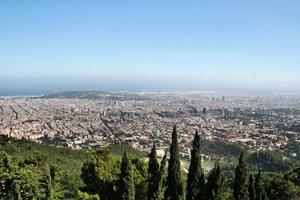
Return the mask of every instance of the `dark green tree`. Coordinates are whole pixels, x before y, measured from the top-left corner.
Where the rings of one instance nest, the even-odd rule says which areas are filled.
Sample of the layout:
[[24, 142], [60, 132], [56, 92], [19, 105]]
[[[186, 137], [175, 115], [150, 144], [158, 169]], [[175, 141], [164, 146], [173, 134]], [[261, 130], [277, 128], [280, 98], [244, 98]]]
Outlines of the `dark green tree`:
[[153, 147], [150, 154], [149, 154], [148, 173], [149, 178], [148, 179], [148, 186], [147, 199], [150, 200], [156, 200], [159, 198], [160, 192], [160, 167], [157, 159], [156, 150], [155, 144], [153, 144]]
[[15, 182], [14, 185], [13, 190], [11, 194], [11, 197], [13, 197], [13, 199], [18, 200], [22, 200], [21, 191], [20, 185], [19, 184]]
[[292, 171], [284, 175], [284, 178], [287, 180], [289, 180], [295, 184], [300, 188], [300, 167], [296, 169], [295, 169]]
[[254, 182], [255, 184], [252, 174], [250, 174], [248, 185], [248, 190], [249, 200], [256, 200], [256, 194], [255, 187]]
[[164, 195], [165, 188], [166, 184], [166, 173], [167, 157], [167, 152], [165, 152], [164, 156], [160, 163], [159, 176], [159, 185], [160, 191], [159, 200], [162, 199], [163, 199]]
[[126, 151], [125, 151], [122, 159], [121, 168], [120, 179], [120, 183], [119, 188], [120, 186], [120, 191], [121, 199], [124, 200], [134, 200], [135, 198], [135, 191], [132, 170], [132, 165], [130, 159], [129, 159]]
[[20, 182], [19, 177], [17, 171], [17, 165], [16, 167], [14, 162], [13, 164], [12, 157], [7, 154], [3, 152], [0, 152], [0, 179], [1, 183], [0, 190], [0, 197], [3, 197], [3, 199], [12, 199], [21, 200], [21, 195]]
[[[285, 180], [280, 174], [276, 174], [269, 178], [267, 182], [268, 183], [266, 189], [268, 196], [270, 200], [295, 200], [299, 199], [299, 192], [297, 186], [292, 182], [288, 180]], [[297, 197], [298, 195], [298, 199]]]
[[266, 200], [268, 199], [266, 193], [262, 184], [261, 178], [262, 174], [261, 176], [261, 172], [260, 169], [257, 175], [255, 180], [255, 184], [253, 185], [255, 185], [256, 199], [257, 200]]
[[197, 131], [196, 132], [194, 138], [192, 151], [191, 154], [191, 162], [189, 168], [187, 183], [187, 190], [186, 199], [188, 200], [203, 199], [205, 183], [205, 179], [201, 163], [201, 152], [200, 137]]
[[222, 195], [224, 181], [219, 164], [217, 163], [216, 163], [213, 169], [210, 173], [208, 177], [207, 182], [205, 186], [205, 200], [221, 200], [222, 198], [221, 193]]
[[117, 198], [115, 187], [119, 179], [120, 169], [120, 163], [119, 158], [115, 157], [111, 155], [108, 149], [101, 148], [97, 150], [92, 153], [92, 160], [85, 162], [81, 170], [81, 177], [86, 186], [81, 191], [86, 192], [89, 194], [98, 194], [101, 199], [106, 200], [112, 200]]
[[54, 193], [52, 185], [52, 179], [50, 169], [48, 165], [46, 165], [46, 173], [45, 186], [45, 190], [46, 200], [53, 200], [54, 198]]
[[181, 200], [184, 196], [183, 185], [181, 177], [181, 169], [180, 164], [179, 151], [177, 135], [177, 131], [176, 126], [174, 126], [172, 136], [172, 140], [170, 148], [170, 157], [168, 167], [168, 172], [166, 190], [164, 195], [164, 199], [167, 200]]
[[86, 186], [85, 189], [88, 193], [95, 194], [99, 193], [98, 185], [100, 185], [99, 182], [97, 175], [96, 167], [95, 162], [91, 161], [93, 162], [85, 162], [81, 170], [81, 177]]
[[235, 173], [235, 177], [233, 187], [233, 194], [234, 200], [246, 200], [247, 198], [247, 190], [248, 174], [247, 165], [244, 157], [244, 153], [242, 152], [240, 156], [238, 165], [236, 168]]
[[167, 157], [167, 152], [165, 152], [164, 156], [160, 163], [160, 171], [159, 169], [160, 173], [160, 178], [163, 178], [165, 176], [166, 172], [165, 173], [166, 169], [165, 171], [167, 164], [167, 160], [168, 162]]

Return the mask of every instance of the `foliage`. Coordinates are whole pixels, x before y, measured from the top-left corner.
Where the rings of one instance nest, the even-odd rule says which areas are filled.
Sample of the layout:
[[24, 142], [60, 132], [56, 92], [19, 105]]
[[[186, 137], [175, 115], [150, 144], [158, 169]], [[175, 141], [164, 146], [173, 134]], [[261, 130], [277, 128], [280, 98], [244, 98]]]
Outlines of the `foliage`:
[[241, 153], [239, 160], [239, 163], [236, 169], [235, 174], [235, 178], [233, 188], [233, 196], [235, 200], [243, 200], [247, 199], [247, 191], [248, 173], [247, 166], [245, 161], [244, 154], [245, 153]]
[[297, 167], [297, 164], [299, 167], [300, 162], [296, 160], [291, 158], [286, 157], [280, 153], [275, 151], [260, 151], [258, 152], [252, 153], [248, 156], [247, 161], [252, 167], [252, 168], [256, 170], [259, 169], [264, 169], [264, 171], [274, 172], [287, 171]]
[[14, 176], [16, 178], [17, 175], [22, 175], [24, 178], [31, 179], [37, 183], [37, 191], [42, 198], [45, 194], [45, 183], [47, 175], [46, 165], [48, 165], [52, 172], [56, 176], [52, 179], [53, 199], [75, 199], [77, 195], [76, 191], [84, 185], [80, 177], [80, 175], [82, 166], [85, 161], [90, 158], [90, 153], [85, 151], [71, 150], [72, 149], [54, 147], [38, 144], [30, 141], [10, 139], [8, 142], [0, 145], [0, 151], [4, 152], [11, 157], [13, 161], [12, 163], [16, 172]]
[[[67, 199], [120, 200], [120, 194], [127, 190], [125, 199], [147, 200], [148, 185], [155, 185], [155, 190], [150, 190], [156, 200], [167, 199], [184, 199], [184, 189], [188, 191], [189, 181], [196, 176], [188, 176], [187, 187], [184, 188], [182, 178], [180, 163], [176, 127], [174, 127], [167, 174], [167, 152], [159, 164], [155, 154], [155, 146], [150, 154], [149, 162], [145, 161], [145, 152], [140, 152], [128, 146], [113, 145], [107, 148], [97, 148], [90, 150], [74, 150], [43, 145], [24, 140], [9, 139], [0, 144], [0, 199], [26, 199], [47, 200]], [[235, 199], [252, 199], [250, 192], [258, 194], [255, 199], [264, 199], [268, 196], [270, 200], [300, 200], [300, 167], [288, 172], [293, 166], [299, 166], [299, 162], [275, 152], [250, 152], [248, 156], [241, 154], [235, 173], [235, 181], [231, 180], [232, 167], [235, 163], [234, 156], [243, 150], [237, 145], [228, 145], [221, 143], [206, 142], [199, 144], [197, 138], [194, 143], [189, 171], [204, 174], [201, 169], [200, 154], [200, 145], [203, 152], [211, 151], [215, 155], [228, 155], [230, 165], [217, 165], [204, 177], [206, 182], [204, 191], [206, 199], [220, 199], [224, 200]], [[265, 173], [258, 173], [255, 179], [248, 176], [247, 160], [250, 168], [254, 174], [258, 167], [263, 167]], [[120, 155], [126, 150], [128, 154], [127, 158]], [[220, 145], [220, 150], [216, 150], [215, 143]], [[191, 188], [195, 191], [200, 188]], [[215, 148], [210, 150], [206, 147]]]
[[[45, 191], [46, 200], [53, 200], [54, 198], [54, 194], [53, 190], [52, 181], [53, 177], [52, 178], [51, 176], [51, 172], [49, 167], [47, 164], [45, 168], [46, 175], [44, 183]], [[53, 176], [53, 174], [52, 175]]]
[[266, 182], [268, 183], [266, 187], [266, 189], [269, 199], [274, 200], [297, 200], [300, 198], [299, 189], [292, 181], [284, 179], [285, 178], [281, 175], [275, 174], [277, 175], [272, 175], [272, 176], [268, 178]]
[[250, 174], [248, 185], [248, 190], [249, 200], [256, 200], [256, 192], [254, 182], [255, 184], [254, 178], [253, 180], [253, 176], [254, 175]]
[[264, 187], [262, 184], [262, 180], [261, 179], [262, 177], [260, 169], [256, 177], [254, 187], [255, 185], [256, 200], [267, 200], [268, 198], [265, 192]]
[[78, 196], [79, 200], [100, 200], [100, 199], [98, 195], [91, 195], [87, 193], [79, 191], [78, 192]]
[[39, 176], [36, 176], [33, 166], [27, 166], [19, 167], [14, 161], [13, 163], [12, 157], [2, 152], [0, 159], [0, 179], [3, 184], [0, 191], [1, 196], [7, 199], [36, 199], [41, 197], [41, 189], [39, 186]]
[[223, 185], [224, 182], [220, 167], [218, 163], [216, 163], [214, 168], [213, 169], [210, 173], [208, 177], [207, 182], [205, 186], [205, 199], [208, 200], [220, 200], [222, 199]]
[[121, 166], [120, 181], [119, 190], [121, 197], [120, 199], [125, 200], [134, 200], [135, 198], [135, 189], [132, 172], [132, 168], [130, 159], [129, 159], [126, 151], [125, 151], [123, 156]]
[[148, 188], [147, 199], [150, 200], [155, 200], [159, 198], [160, 194], [160, 168], [159, 164], [157, 160], [155, 144], [153, 144], [153, 147], [150, 154], [149, 153], [148, 171]]
[[179, 151], [177, 135], [177, 131], [176, 126], [174, 126], [172, 136], [172, 141], [170, 149], [170, 157], [168, 166], [168, 170], [167, 183], [164, 199], [173, 200], [179, 200], [183, 198], [184, 196], [183, 185], [181, 177], [181, 171], [179, 155]]
[[205, 180], [204, 175], [204, 174], [201, 163], [201, 150], [200, 137], [197, 131], [196, 132], [194, 138], [193, 144], [193, 148], [191, 154], [191, 162], [189, 168], [187, 183], [187, 190], [186, 199], [189, 200], [203, 199], [204, 195]]

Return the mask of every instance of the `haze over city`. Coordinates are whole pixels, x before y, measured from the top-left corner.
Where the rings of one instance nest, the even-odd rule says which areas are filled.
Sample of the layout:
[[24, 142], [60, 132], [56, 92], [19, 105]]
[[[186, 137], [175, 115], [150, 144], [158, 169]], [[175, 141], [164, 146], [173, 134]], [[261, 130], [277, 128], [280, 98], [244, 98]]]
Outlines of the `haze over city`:
[[13, 4], [8, 1], [0, 1], [0, 95], [37, 94], [48, 92], [71, 90], [220, 90], [296, 92], [300, 90], [300, 50], [299, 1], [293, 0], [284, 1], [274, 0], [261, 1], [257, 0], [247, 2], [234, 0], [226, 1], [208, 1], [203, 1], [105, 1], [23, 1]]

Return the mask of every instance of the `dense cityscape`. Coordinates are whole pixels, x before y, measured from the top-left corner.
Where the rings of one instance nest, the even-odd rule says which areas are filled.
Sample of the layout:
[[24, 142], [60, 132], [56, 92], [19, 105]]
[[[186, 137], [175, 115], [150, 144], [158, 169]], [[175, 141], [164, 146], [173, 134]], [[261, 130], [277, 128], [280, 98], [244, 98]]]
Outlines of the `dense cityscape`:
[[172, 126], [178, 124], [180, 151], [181, 157], [190, 158], [190, 146], [195, 130], [199, 131], [202, 139], [213, 140], [219, 140], [231, 143], [238, 143], [255, 150], [278, 150], [292, 157], [300, 159], [300, 98], [292, 95], [255, 95], [235, 93], [205, 92], [132, 92], [113, 93], [105, 92], [66, 92], [37, 97], [2, 97], [0, 101], [0, 134], [20, 139], [25, 138], [40, 143], [44, 143], [76, 149], [87, 148], [97, 146], [106, 146], [112, 144], [127, 144], [139, 150], [150, 151], [153, 141], [157, 144], [158, 156], [162, 157], [166, 148], [170, 145]]

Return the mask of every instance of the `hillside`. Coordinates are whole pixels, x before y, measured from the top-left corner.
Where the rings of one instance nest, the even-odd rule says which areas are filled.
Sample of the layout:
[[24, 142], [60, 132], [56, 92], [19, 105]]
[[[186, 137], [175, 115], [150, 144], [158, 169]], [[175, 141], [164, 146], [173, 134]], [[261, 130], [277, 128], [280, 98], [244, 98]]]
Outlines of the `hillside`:
[[[98, 148], [90, 150], [73, 150], [65, 148], [49, 146], [32, 142], [31, 141], [10, 139], [9, 141], [1, 141], [0, 146], [1, 159], [7, 158], [13, 169], [17, 170], [16, 175], [30, 183], [40, 185], [33, 191], [33, 195], [42, 197], [45, 190], [43, 186], [47, 172], [48, 166], [53, 178], [53, 190], [55, 191], [56, 199], [72, 199], [77, 198], [78, 191], [86, 187], [82, 179], [82, 169], [84, 169], [85, 164], [96, 158], [101, 160], [102, 166], [98, 169], [101, 177], [107, 182], [107, 187], [114, 187], [115, 181], [118, 181], [119, 168], [122, 154], [126, 150], [131, 158], [134, 168], [134, 180], [141, 199], [145, 196], [147, 174], [147, 170], [145, 160], [147, 153], [136, 150], [128, 146], [112, 145], [108, 148]], [[227, 144], [220, 142], [202, 141], [202, 149], [203, 153], [210, 156], [213, 160], [204, 160], [203, 165], [206, 175], [213, 167], [215, 161], [219, 161], [226, 177], [225, 185], [230, 186], [234, 177], [234, 169], [237, 164], [237, 159], [240, 152], [245, 151], [249, 169], [254, 173], [257, 169], [261, 169], [264, 173], [273, 174], [280, 172], [286, 173], [300, 166], [299, 161], [294, 159], [285, 157], [281, 154], [277, 152], [252, 152], [234, 144]], [[183, 177], [185, 179], [189, 164], [188, 160], [183, 160]], [[5, 163], [0, 164], [2, 168]]]

